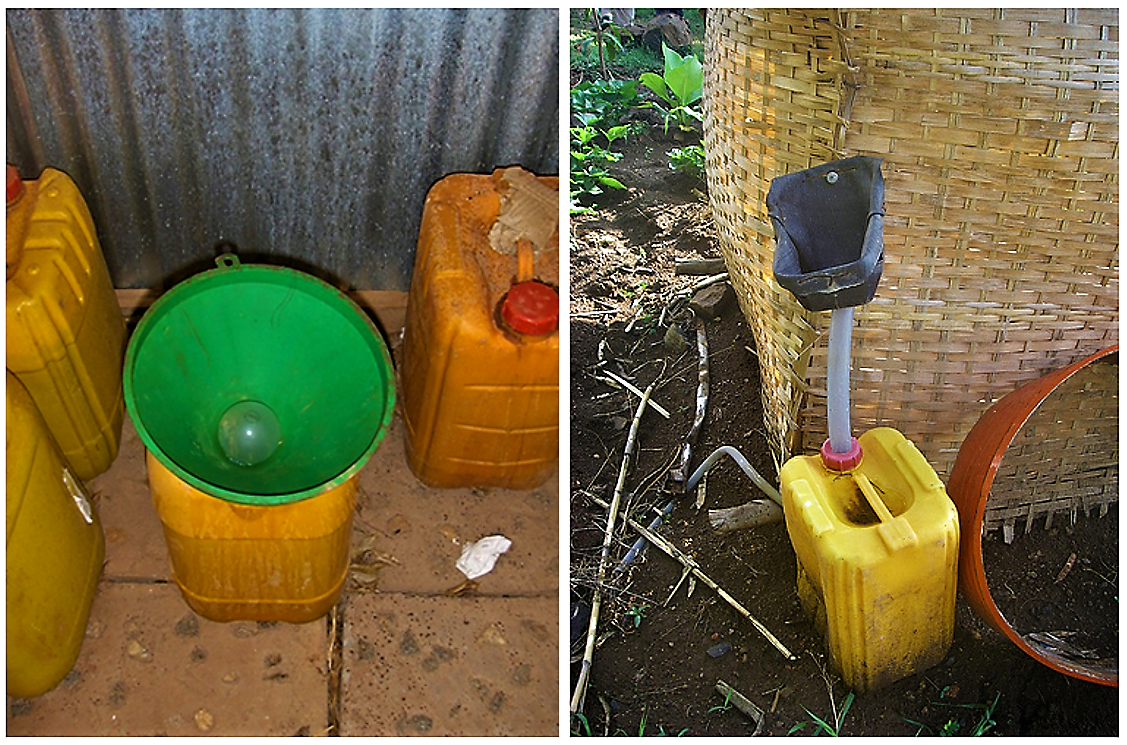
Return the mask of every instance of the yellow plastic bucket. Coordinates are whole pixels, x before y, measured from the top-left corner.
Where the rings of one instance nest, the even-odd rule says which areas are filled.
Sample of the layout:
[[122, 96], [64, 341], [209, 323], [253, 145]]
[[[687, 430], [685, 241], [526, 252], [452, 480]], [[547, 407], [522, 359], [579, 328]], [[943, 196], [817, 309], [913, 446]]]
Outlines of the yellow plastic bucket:
[[[508, 179], [517, 177], [503, 169], [491, 175], [454, 174], [439, 181], [427, 195], [409, 295], [402, 352], [401, 383], [408, 463], [419, 480], [432, 487], [494, 487], [529, 490], [543, 483], [554, 471], [558, 457], [559, 346], [557, 289], [559, 280], [558, 231], [538, 247], [530, 243], [499, 251], [493, 240]], [[558, 201], [558, 178], [539, 177], [536, 183]]]
[[26, 387], [67, 461], [80, 480], [89, 480], [109, 469], [118, 452], [123, 418], [122, 368], [124, 349], [125, 325], [88, 208], [75, 183], [64, 173], [48, 167], [37, 180], [22, 181], [14, 168], [8, 165], [6, 243], [7, 267], [6, 296], [6, 364]]
[[6, 662], [8, 694], [21, 697], [39, 696], [57, 685], [72, 668], [80, 652], [91, 607], [103, 565], [105, 552], [104, 533], [84, 487], [70, 470], [27, 390], [10, 371], [6, 371]]
[[912, 442], [892, 428], [875, 428], [858, 437], [863, 454], [862, 462], [852, 471], [838, 472], [824, 468], [821, 456], [795, 456], [780, 471], [781, 492], [787, 528], [798, 562], [797, 590], [802, 605], [824, 635], [832, 658], [844, 682], [857, 693], [875, 689], [933, 666], [944, 658], [952, 642], [958, 573], [959, 517], [939, 478]]

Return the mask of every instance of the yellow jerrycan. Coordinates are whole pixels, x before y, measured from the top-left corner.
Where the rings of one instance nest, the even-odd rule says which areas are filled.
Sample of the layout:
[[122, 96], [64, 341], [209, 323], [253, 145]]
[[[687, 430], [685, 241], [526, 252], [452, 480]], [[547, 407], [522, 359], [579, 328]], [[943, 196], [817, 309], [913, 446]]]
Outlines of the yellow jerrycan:
[[28, 392], [11, 371], [6, 371], [6, 656], [8, 695], [33, 698], [53, 688], [70, 672], [79, 654], [105, 555], [104, 533], [84, 487], [69, 469]]
[[201, 616], [219, 622], [242, 620], [306, 623], [325, 615], [339, 598], [348, 574], [352, 520], [357, 494], [357, 476], [311, 499], [292, 503], [266, 506], [235, 503], [207, 495], [171, 473], [150, 451], [145, 457], [151, 494], [165, 534], [175, 580], [187, 604]]
[[863, 455], [860, 464], [841, 472], [826, 467], [821, 456], [795, 456], [779, 472], [786, 525], [798, 563], [797, 591], [803, 608], [824, 635], [834, 664], [846, 685], [860, 694], [932, 667], [945, 657], [953, 638], [959, 544], [958, 513], [938, 477], [914, 444], [893, 428], [873, 428], [857, 438]]
[[408, 301], [400, 372], [408, 463], [419, 480], [431, 487], [492, 487], [529, 490], [542, 484], [554, 472], [558, 458], [559, 332], [558, 177], [537, 177], [521, 168], [507, 168], [483, 175], [453, 174], [433, 185], [426, 199]]
[[22, 181], [15, 167], [7, 166], [6, 254], [7, 258], [6, 305], [6, 365], [26, 387], [75, 475], [85, 482], [106, 471], [118, 454], [124, 410], [122, 384], [125, 326], [89, 210], [75, 183], [64, 173], [48, 167], [37, 180]]

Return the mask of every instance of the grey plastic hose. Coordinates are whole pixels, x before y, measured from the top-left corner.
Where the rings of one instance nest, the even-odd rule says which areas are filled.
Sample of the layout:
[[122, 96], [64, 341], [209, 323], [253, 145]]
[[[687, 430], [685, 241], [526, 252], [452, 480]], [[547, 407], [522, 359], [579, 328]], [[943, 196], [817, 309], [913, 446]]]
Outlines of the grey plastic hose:
[[850, 350], [854, 307], [845, 307], [832, 310], [831, 316], [828, 348], [827, 391], [827, 408], [828, 430], [831, 449], [836, 453], [843, 454], [849, 452], [852, 446], [850, 422], [849, 382], [850, 374]]
[[778, 490], [769, 483], [755, 470], [741, 453], [732, 446], [721, 446], [708, 456], [695, 471], [686, 483], [686, 491], [692, 491], [702, 476], [725, 454], [729, 455], [752, 480], [759, 489], [776, 503], [782, 506], [781, 496]]

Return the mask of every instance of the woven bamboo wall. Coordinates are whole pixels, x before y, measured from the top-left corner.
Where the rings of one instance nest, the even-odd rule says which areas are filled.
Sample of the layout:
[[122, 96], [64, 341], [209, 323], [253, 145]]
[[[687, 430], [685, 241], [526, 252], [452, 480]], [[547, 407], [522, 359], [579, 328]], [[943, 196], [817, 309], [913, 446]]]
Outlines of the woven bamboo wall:
[[1020, 429], [1006, 450], [995, 477], [983, 521], [983, 533], [1001, 528], [1007, 543], [1017, 534], [1030, 532], [1035, 525], [1050, 529], [1055, 520], [1076, 523], [1079, 516], [1105, 516], [1110, 504], [1118, 501], [1118, 461], [1119, 451], [1118, 408], [1118, 357], [1082, 368], [1058, 387], [1042, 402]]
[[769, 9], [710, 11], [706, 33], [704, 132], [710, 198], [731, 280], [758, 344], [768, 432], [777, 458], [816, 450], [826, 437], [825, 384], [828, 313], [809, 314], [772, 279], [774, 237], [764, 202], [771, 178], [858, 153], [882, 157], [886, 187], [885, 264], [875, 300], [856, 310], [851, 381], [852, 424], [855, 434], [877, 425], [894, 426], [915, 442], [945, 481], [965, 434], [990, 404], [1022, 383], [1117, 342], [1118, 321], [1118, 19], [1117, 10], [911, 9], [853, 10]]

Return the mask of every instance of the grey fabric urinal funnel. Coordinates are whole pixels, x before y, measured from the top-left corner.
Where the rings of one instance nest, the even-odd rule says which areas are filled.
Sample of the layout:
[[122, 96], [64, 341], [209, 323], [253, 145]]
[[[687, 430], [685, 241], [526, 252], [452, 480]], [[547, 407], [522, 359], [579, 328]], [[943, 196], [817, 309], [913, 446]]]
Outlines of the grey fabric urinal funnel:
[[777, 243], [773, 263], [774, 276], [781, 286], [790, 291], [808, 311], [818, 311], [863, 305], [874, 297], [883, 267], [884, 182], [880, 167], [883, 159], [869, 156], [856, 156], [773, 179], [767, 197], [768, 211], [775, 229]]

